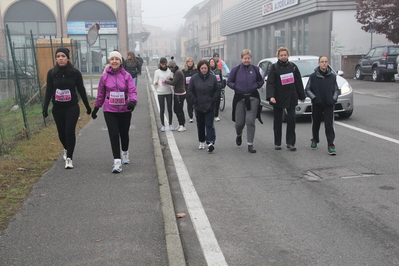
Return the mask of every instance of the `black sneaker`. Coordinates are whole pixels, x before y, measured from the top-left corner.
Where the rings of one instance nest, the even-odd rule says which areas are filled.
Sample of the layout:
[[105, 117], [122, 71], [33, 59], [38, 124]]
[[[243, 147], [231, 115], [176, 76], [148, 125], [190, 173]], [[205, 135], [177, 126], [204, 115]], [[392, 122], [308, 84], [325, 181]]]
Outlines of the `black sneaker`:
[[256, 151], [253, 146], [254, 145], [248, 145], [248, 152], [251, 153], [256, 153]]
[[281, 145], [275, 145], [275, 150], [281, 150]]
[[242, 142], [242, 135], [240, 135], [236, 137], [236, 142], [237, 146], [241, 146]]
[[291, 151], [296, 151], [296, 147], [294, 145], [288, 144], [287, 145], [287, 149], [289, 149]]
[[207, 151], [211, 153], [212, 152], [213, 152], [215, 148], [213, 143], [209, 143], [208, 146]]

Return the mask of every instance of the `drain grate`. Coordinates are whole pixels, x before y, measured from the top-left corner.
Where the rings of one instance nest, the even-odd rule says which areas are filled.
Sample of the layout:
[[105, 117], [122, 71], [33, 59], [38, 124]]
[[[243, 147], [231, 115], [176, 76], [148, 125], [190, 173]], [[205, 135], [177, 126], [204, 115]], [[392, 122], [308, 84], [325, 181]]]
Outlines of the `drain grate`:
[[303, 178], [309, 181], [318, 181], [332, 179], [336, 179], [340, 178], [345, 179], [352, 178], [356, 178], [368, 176], [372, 176], [376, 175], [375, 173], [366, 168], [354, 170], [344, 167], [339, 167], [337, 168], [331, 168], [315, 169], [306, 171], [303, 175]]

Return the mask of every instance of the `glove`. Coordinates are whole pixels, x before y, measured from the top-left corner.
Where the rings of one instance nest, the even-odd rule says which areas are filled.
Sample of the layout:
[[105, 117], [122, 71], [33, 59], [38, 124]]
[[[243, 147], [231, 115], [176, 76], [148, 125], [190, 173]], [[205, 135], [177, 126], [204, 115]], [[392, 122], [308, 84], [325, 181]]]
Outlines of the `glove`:
[[133, 111], [135, 109], [136, 103], [134, 101], [130, 101], [128, 104], [127, 109], [131, 111]]
[[43, 112], [42, 113], [44, 118], [47, 118], [48, 116], [48, 111], [47, 110], [43, 110]]
[[97, 113], [99, 109], [98, 107], [95, 107], [91, 114], [92, 118], [95, 119], [97, 118]]
[[312, 104], [316, 103], [316, 96], [315, 98], [311, 99]]
[[89, 106], [85, 109], [87, 109], [87, 113], [86, 111], [87, 115], [90, 115], [92, 110], [90, 106]]

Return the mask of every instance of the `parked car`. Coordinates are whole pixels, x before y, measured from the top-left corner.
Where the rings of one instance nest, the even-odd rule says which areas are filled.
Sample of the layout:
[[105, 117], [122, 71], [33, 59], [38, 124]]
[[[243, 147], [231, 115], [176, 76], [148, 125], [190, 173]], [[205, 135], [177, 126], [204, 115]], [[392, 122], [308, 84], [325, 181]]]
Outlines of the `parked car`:
[[[337, 81], [340, 91], [337, 103], [335, 104], [334, 113], [343, 118], [348, 118], [352, 115], [354, 107], [353, 104], [353, 90], [347, 80], [342, 77], [344, 73], [341, 71], [337, 71]], [[319, 56], [308, 56], [310, 55], [303, 56], [297, 55], [299, 56], [290, 56], [289, 61], [297, 65], [302, 77], [302, 81], [305, 89], [309, 77], [318, 65]], [[274, 110], [272, 106], [266, 99], [266, 92], [267, 76], [272, 65], [272, 64], [277, 62], [277, 57], [272, 58], [266, 58], [261, 60], [258, 64], [264, 74], [265, 83], [260, 90], [261, 105], [268, 109]], [[306, 97], [305, 102], [298, 101], [298, 105], [296, 108], [296, 116], [304, 116], [311, 115], [312, 111], [312, 104], [310, 98]], [[283, 113], [283, 121], [286, 121], [286, 113]]]
[[399, 54], [396, 59], [397, 70], [397, 74], [395, 74], [394, 78], [396, 82], [399, 82]]
[[153, 55], [152, 60], [153, 61], [157, 63], [159, 62], [160, 58], [158, 55]]
[[399, 54], [399, 45], [390, 45], [388, 46], [378, 46], [371, 49], [366, 55], [362, 57], [356, 65], [355, 70], [355, 75], [356, 79], [362, 80], [366, 76], [371, 76], [373, 81], [381, 81], [383, 77], [384, 81], [390, 81], [394, 76], [394, 75], [398, 73], [396, 59]]

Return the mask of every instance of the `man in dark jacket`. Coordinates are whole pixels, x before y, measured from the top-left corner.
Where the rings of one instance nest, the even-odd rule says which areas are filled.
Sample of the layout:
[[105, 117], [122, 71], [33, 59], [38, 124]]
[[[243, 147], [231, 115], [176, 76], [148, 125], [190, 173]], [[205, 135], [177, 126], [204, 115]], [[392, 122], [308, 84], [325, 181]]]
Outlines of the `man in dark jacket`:
[[170, 69], [173, 74], [173, 79], [166, 80], [165, 83], [174, 87], [173, 92], [174, 90], [174, 111], [178, 119], [179, 125], [177, 131], [180, 132], [186, 131], [185, 124], [184, 105], [184, 101], [186, 97], [185, 80], [183, 72], [182, 72], [176, 64], [175, 61], [170, 61], [168, 64], [168, 68]]
[[335, 137], [334, 122], [334, 106], [337, 101], [339, 94], [339, 89], [336, 80], [336, 76], [328, 64], [328, 56], [319, 56], [319, 65], [310, 76], [307, 84], [305, 90], [306, 95], [312, 100], [312, 132], [311, 149], [317, 149], [317, 143], [319, 143], [319, 131], [323, 114], [324, 114], [325, 133], [327, 138], [328, 146], [328, 152], [331, 156], [336, 154], [334, 142]]

